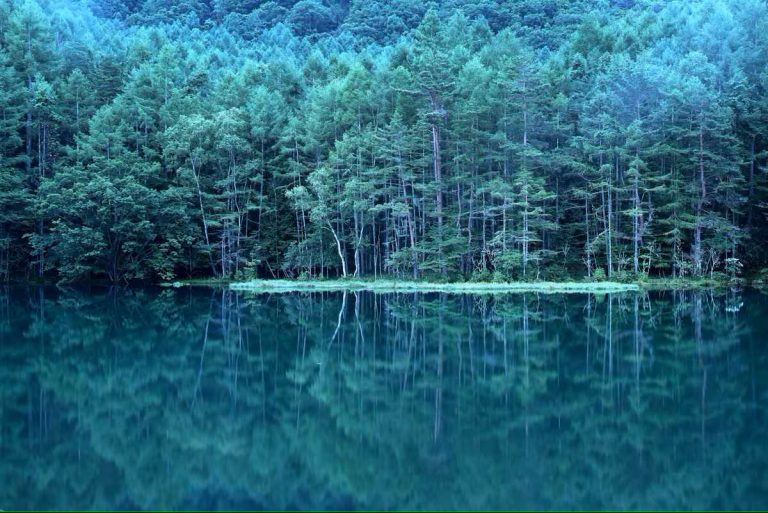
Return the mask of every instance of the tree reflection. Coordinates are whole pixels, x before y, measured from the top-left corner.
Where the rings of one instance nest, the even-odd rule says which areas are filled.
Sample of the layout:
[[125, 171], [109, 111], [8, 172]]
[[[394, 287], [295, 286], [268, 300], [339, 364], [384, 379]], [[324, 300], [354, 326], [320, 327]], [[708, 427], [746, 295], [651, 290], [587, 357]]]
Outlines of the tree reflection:
[[756, 292], [677, 292], [594, 296], [323, 293], [249, 296], [224, 290], [39, 289], [0, 289], [0, 437], [0, 506], [33, 508], [342, 508], [670, 508], [765, 507], [768, 491], [762, 479], [768, 455], [760, 437], [766, 427], [766, 349], [760, 337], [768, 310], [765, 297]]

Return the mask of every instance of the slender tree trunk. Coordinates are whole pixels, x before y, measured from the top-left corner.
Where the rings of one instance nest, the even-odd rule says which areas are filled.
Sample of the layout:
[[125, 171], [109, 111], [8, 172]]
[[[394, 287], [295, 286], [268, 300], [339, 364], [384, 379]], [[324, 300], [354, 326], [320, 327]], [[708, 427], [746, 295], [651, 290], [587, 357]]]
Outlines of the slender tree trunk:
[[[25, 167], [28, 175], [31, 171], [32, 161], [32, 150], [33, 128], [33, 108], [31, 99], [28, 104], [26, 115], [25, 131], [26, 155]], [[28, 91], [29, 97], [30, 99], [34, 96], [32, 75], [28, 74]]]
[[354, 276], [357, 277], [361, 276], [362, 269], [361, 246], [365, 227], [362, 213], [354, 212], [355, 232], [355, 248], [354, 257], [355, 267]]
[[211, 252], [211, 249], [209, 233], [207, 220], [204, 207], [201, 187], [197, 170], [195, 164], [194, 159], [190, 159], [193, 175], [195, 181], [201, 214], [206, 245], [208, 257], [209, 257], [209, 263], [215, 276], [216, 272]]
[[751, 144], [751, 149], [750, 168], [748, 186], [747, 220], [747, 225], [748, 229], [751, 229], [753, 224], [753, 212], [755, 188], [755, 178], [756, 156], [756, 136], [753, 134]]
[[338, 238], [337, 233], [330, 221], [327, 221], [327, 224], [332, 233], [335, 240], [338, 254], [341, 261], [342, 267], [342, 275], [345, 279], [348, 274], [347, 269], [347, 265], [346, 260], [340, 239]]
[[262, 137], [260, 142], [261, 146], [260, 155], [261, 180], [259, 186], [259, 207], [257, 213], [257, 241], [261, 242], [262, 223], [263, 215], [264, 187], [264, 183], [266, 178], [266, 172], [264, 160], [264, 141]]
[[[401, 171], [400, 181], [403, 198], [407, 206], [406, 223], [408, 231], [411, 255], [412, 269], [412, 274], [414, 279], [418, 278], [418, 264], [416, 248], [416, 228], [414, 219], [416, 215], [412, 210], [412, 201], [409, 201], [407, 190]], [[394, 241], [397, 241], [397, 237], [395, 233]]]
[[633, 221], [633, 270], [635, 275], [637, 275], [639, 270], [639, 215], [640, 217], [639, 208], [640, 201], [639, 196], [639, 169], [637, 169], [635, 173], [633, 191], [634, 195], [633, 200], [634, 204]]
[[502, 251], [506, 251], [507, 247], [506, 248], [507, 236], [507, 199], [505, 196], [502, 208]]
[[527, 266], [529, 250], [529, 223], [528, 200], [528, 195], [527, 190], [524, 193], [523, 220], [523, 276], [527, 276]]
[[[435, 199], [436, 203], [435, 210], [438, 226], [438, 249], [441, 274], [446, 274], [446, 269], [443, 252], [443, 203], [442, 180], [441, 152], [440, 143], [440, 129], [436, 121], [433, 121], [431, 125], [433, 152], [433, 168], [436, 187]], [[436, 94], [430, 93], [431, 104], [434, 114], [440, 113], [442, 107]]]
[[442, 254], [443, 224], [443, 203], [441, 166], [440, 137], [439, 128], [436, 124], [432, 124], [434, 177], [436, 185], [435, 200], [435, 209], [438, 225], [439, 244], [438, 249], [440, 260], [441, 274], [445, 273]]
[[695, 272], [698, 277], [702, 274], [702, 222], [703, 206], [706, 199], [706, 188], [704, 170], [704, 151], [703, 128], [703, 120], [700, 120], [699, 135], [699, 176], [700, 196], [697, 203], [695, 227], [694, 228], [694, 239], [693, 256]]
[[[608, 173], [606, 186], [601, 188], [601, 198], [603, 205], [603, 221], [606, 239], [606, 251], [607, 267], [608, 271], [607, 275], [610, 279], [612, 275], [613, 264], [612, 266], [612, 204], [611, 181], [611, 174]], [[603, 162], [603, 156], [601, 152], [599, 162], [602, 170]]]
[[584, 217], [586, 240], [585, 253], [586, 251], [586, 264], [588, 273], [588, 277], [592, 277], [591, 244], [590, 240], [589, 219], [589, 197], [585, 191], [584, 210]]

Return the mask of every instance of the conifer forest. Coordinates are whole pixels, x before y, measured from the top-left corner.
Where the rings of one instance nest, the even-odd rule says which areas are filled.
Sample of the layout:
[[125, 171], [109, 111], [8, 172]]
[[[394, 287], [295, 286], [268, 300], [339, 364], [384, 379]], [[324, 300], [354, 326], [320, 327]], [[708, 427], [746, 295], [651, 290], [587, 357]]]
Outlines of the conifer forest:
[[768, 0], [0, 0], [0, 511], [571, 511], [768, 511]]
[[103, 281], [339, 277], [497, 281], [730, 277], [755, 275], [768, 266], [768, 4], [763, 0], [299, 0], [0, 0], [0, 281]]

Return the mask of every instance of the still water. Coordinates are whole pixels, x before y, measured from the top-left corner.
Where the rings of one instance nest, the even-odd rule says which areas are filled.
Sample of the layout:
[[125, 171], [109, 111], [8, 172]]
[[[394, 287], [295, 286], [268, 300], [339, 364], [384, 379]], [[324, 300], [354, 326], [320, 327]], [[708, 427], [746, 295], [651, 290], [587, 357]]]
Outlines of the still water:
[[325, 293], [251, 295], [218, 289], [69, 289], [0, 287], [0, 508], [91, 509], [386, 508], [390, 509], [601, 508], [768, 508], [768, 296], [755, 290], [573, 295], [484, 295]]

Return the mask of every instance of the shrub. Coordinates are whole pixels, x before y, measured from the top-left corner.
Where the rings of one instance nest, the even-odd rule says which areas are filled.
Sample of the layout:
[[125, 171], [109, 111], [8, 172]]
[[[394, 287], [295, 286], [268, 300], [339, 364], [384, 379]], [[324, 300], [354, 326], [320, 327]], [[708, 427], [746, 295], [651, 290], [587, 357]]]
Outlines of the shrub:
[[494, 280], [494, 275], [487, 269], [483, 269], [481, 270], [477, 270], [473, 272], [470, 278], [470, 281], [475, 283], [480, 282], [490, 282]]
[[570, 273], [567, 268], [561, 265], [557, 264], [553, 264], [548, 266], [543, 269], [540, 275], [541, 279], [545, 281], [562, 282], [566, 281], [570, 281], [571, 277]]
[[506, 251], [499, 251], [493, 254], [492, 261], [494, 269], [503, 277], [503, 281], [515, 280], [522, 267], [522, 252], [515, 250], [508, 250]]
[[497, 270], [498, 271], [494, 271], [492, 277], [492, 281], [496, 283], [504, 283], [510, 281], [507, 276], [503, 273]]
[[725, 273], [717, 271], [710, 273], [710, 279], [713, 281], [717, 282], [721, 282], [728, 281], [728, 277]]
[[634, 281], [635, 277], [634, 273], [627, 271], [619, 271], [612, 275], [612, 280], [617, 282], [624, 283], [628, 283]]
[[741, 274], [743, 266], [738, 258], [727, 258], [725, 261], [726, 272], [729, 276], [731, 280], [736, 279]]

